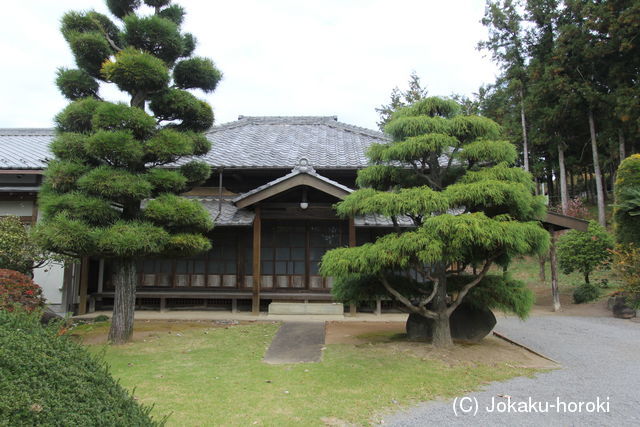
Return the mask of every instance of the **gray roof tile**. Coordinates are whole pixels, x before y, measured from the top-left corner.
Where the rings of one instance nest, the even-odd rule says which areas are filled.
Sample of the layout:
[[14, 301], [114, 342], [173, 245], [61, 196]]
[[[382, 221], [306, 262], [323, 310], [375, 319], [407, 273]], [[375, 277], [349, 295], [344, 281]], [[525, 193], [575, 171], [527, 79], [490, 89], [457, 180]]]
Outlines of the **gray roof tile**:
[[48, 145], [52, 141], [54, 134], [53, 129], [0, 129], [0, 169], [42, 169], [46, 167], [48, 160], [53, 157], [49, 150]]
[[[270, 168], [289, 169], [301, 158], [307, 158], [316, 169], [353, 169], [366, 167], [368, 163], [365, 154], [370, 144], [386, 142], [390, 139], [383, 133], [339, 122], [335, 116], [249, 117], [240, 115], [239, 120], [211, 128], [205, 135], [213, 144], [212, 150], [202, 158], [211, 166], [233, 168]], [[48, 147], [54, 136], [54, 129], [0, 129], [0, 169], [43, 169], [52, 156]]]

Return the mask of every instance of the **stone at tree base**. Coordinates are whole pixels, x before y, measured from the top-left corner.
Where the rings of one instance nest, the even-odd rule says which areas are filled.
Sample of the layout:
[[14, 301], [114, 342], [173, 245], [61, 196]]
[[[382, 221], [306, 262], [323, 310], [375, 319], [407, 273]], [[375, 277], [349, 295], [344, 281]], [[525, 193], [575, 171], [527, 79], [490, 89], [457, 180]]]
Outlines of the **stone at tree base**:
[[[473, 342], [477, 342], [481, 340], [491, 332], [496, 324], [496, 319], [492, 312], [488, 309], [481, 309], [468, 304], [461, 304], [452, 314], [450, 318], [450, 326], [452, 339]], [[407, 319], [406, 328], [408, 340], [431, 340], [433, 333], [433, 320], [424, 317], [412, 312]]]
[[626, 297], [622, 295], [617, 295], [609, 298], [607, 302], [608, 308], [609, 310], [613, 310], [613, 307], [618, 304], [625, 305], [626, 305]]
[[613, 313], [614, 317], [624, 319], [630, 319], [636, 316], [636, 310], [630, 307], [623, 303], [616, 303], [613, 307]]
[[40, 319], [40, 323], [43, 325], [47, 325], [53, 321], [63, 319], [61, 316], [48, 309], [45, 309]]

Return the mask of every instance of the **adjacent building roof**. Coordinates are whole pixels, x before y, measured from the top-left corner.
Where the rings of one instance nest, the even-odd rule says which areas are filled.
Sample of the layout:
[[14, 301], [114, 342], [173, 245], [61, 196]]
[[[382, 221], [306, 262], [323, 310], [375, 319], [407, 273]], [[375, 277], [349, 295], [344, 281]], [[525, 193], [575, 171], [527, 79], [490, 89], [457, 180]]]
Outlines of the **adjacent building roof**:
[[53, 129], [0, 129], [0, 169], [41, 169], [45, 168], [48, 161], [52, 156], [48, 148], [49, 144], [53, 138], [54, 134]]
[[[366, 167], [368, 163], [365, 154], [371, 144], [389, 141], [383, 133], [338, 122], [336, 116], [257, 117], [240, 116], [237, 121], [211, 128], [205, 135], [212, 143], [212, 149], [203, 159], [212, 166], [230, 168], [264, 168], [289, 169], [301, 158], [305, 158], [318, 169], [356, 169]], [[54, 136], [54, 129], [0, 129], [0, 169], [43, 169], [52, 156], [48, 147]]]

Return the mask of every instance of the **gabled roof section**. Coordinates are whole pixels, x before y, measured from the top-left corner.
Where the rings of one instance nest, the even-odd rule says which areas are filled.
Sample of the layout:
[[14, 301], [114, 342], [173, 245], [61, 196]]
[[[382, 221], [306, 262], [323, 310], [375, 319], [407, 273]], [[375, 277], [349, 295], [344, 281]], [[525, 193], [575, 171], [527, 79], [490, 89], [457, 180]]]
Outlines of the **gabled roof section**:
[[383, 133], [339, 122], [336, 116], [300, 116], [286, 117], [278, 116], [256, 117], [240, 116], [238, 121], [211, 128], [207, 133], [207, 137], [213, 144], [212, 150], [203, 158], [207, 163], [215, 167], [240, 168], [273, 168], [286, 169], [302, 158], [306, 158], [317, 169], [359, 169], [367, 166], [368, 162], [365, 153], [373, 143], [383, 143], [389, 141], [389, 137]]
[[[339, 122], [336, 116], [274, 116], [258, 117], [240, 116], [237, 121], [214, 127], [205, 133], [212, 144], [212, 150], [206, 155], [199, 158], [213, 167], [247, 169], [251, 168], [270, 169], [289, 169], [299, 158], [306, 158], [318, 169], [357, 169], [369, 166], [365, 153], [372, 144], [388, 142], [389, 137], [379, 132]], [[53, 157], [49, 150], [49, 145], [55, 136], [54, 129], [0, 129], [0, 169], [42, 169], [46, 167], [47, 161]], [[189, 159], [184, 159], [181, 163], [185, 163]]]
[[48, 147], [54, 136], [54, 129], [0, 129], [0, 169], [42, 169], [46, 167], [48, 160], [53, 157]]
[[327, 178], [317, 173], [306, 158], [302, 158], [297, 163], [290, 173], [268, 183], [256, 188], [233, 199], [234, 204], [239, 208], [243, 208], [249, 206], [287, 190], [295, 187], [305, 185], [314, 188], [331, 195], [339, 199], [343, 199], [354, 190], [337, 182]]

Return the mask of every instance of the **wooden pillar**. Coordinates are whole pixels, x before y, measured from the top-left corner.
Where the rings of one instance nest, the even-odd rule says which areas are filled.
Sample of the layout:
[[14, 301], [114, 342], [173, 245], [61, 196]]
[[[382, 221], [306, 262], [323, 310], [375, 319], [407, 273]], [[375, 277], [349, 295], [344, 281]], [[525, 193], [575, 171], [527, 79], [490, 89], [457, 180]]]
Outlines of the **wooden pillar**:
[[253, 283], [252, 306], [252, 314], [257, 316], [260, 312], [260, 292], [261, 270], [261, 213], [260, 206], [255, 207], [255, 218], [253, 224], [253, 258], [252, 262], [253, 268]]
[[[356, 232], [354, 219], [352, 216], [349, 220], [348, 229], [349, 227], [349, 247], [356, 247]], [[349, 313], [351, 317], [355, 317], [357, 314], [357, 307], [356, 303], [351, 303], [349, 306]]]
[[560, 310], [560, 301], [558, 283], [558, 271], [556, 249], [557, 233], [554, 227], [550, 227], [549, 231], [551, 235], [550, 260], [551, 274], [551, 286], [553, 301], [553, 312]]
[[87, 313], [87, 303], [88, 283], [89, 257], [83, 257], [81, 263], [80, 282], [79, 297], [79, 301], [78, 314], [83, 315]]

